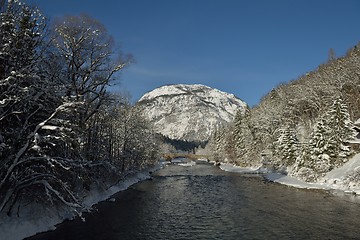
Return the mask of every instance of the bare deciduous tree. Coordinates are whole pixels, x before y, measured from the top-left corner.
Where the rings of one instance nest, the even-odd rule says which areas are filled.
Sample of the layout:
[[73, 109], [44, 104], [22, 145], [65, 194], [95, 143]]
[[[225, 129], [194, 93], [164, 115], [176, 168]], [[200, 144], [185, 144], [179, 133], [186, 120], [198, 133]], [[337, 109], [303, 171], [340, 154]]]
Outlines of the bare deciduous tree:
[[57, 20], [54, 28], [55, 30], [54, 43], [58, 50], [63, 62], [63, 83], [65, 87], [66, 96], [74, 100], [84, 102], [83, 110], [78, 119], [81, 126], [96, 112], [107, 98], [106, 89], [114, 79], [114, 75], [125, 67], [132, 60], [128, 55], [125, 59], [120, 53], [115, 54], [113, 39], [107, 32], [106, 28], [98, 21], [86, 15], [79, 16], [68, 16]]

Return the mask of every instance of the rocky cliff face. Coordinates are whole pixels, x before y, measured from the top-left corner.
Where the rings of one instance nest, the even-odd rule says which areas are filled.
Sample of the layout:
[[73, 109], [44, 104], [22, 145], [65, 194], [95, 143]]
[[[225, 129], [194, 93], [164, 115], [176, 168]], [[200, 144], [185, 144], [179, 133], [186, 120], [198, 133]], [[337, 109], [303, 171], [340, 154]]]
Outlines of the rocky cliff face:
[[227, 93], [202, 85], [189, 85], [179, 84], [177, 85], [168, 85], [157, 88], [152, 91], [147, 93], [139, 100], [137, 104], [142, 110], [144, 114], [153, 124], [156, 131], [170, 138], [189, 141], [204, 141], [208, 140], [213, 131], [219, 126], [225, 123], [233, 120], [237, 110], [244, 112], [248, 105], [232, 94]]

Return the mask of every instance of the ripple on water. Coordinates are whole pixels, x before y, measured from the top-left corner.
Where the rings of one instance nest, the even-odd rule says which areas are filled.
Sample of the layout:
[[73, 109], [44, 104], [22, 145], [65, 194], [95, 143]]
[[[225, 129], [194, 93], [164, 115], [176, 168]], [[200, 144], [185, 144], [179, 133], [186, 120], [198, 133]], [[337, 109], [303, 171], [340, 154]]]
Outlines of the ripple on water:
[[360, 203], [346, 201], [348, 198], [331, 195], [322, 191], [311, 191], [265, 182], [259, 177], [249, 176], [225, 172], [205, 163], [190, 167], [172, 165], [155, 173], [152, 181], [146, 181], [136, 185], [129, 190], [115, 194], [116, 202], [103, 202], [97, 206], [98, 211], [87, 215], [85, 224], [79, 220], [64, 223], [55, 231], [39, 235], [30, 239], [74, 239], [78, 240], [105, 239], [230, 239], [357, 239], [360, 235], [360, 230], [358, 222], [360, 218]]

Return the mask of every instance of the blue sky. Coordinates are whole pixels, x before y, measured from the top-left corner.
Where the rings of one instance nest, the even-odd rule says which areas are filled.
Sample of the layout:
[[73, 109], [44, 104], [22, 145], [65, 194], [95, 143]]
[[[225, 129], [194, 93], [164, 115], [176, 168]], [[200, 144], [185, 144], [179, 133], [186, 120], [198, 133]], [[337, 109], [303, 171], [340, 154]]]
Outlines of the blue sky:
[[124, 52], [134, 55], [136, 62], [123, 71], [120, 77], [120, 84], [114, 88], [129, 92], [134, 102], [146, 92], [163, 85], [181, 83], [189, 84], [198, 83], [210, 86], [234, 94], [252, 106], [258, 103], [265, 94], [280, 83], [292, 80], [307, 72], [315, 69], [318, 65], [327, 61], [329, 49], [333, 48], [337, 56], [344, 55], [346, 51], [360, 41], [360, 1], [356, 0], [186, 0], [76, 0], [51, 1], [47, 0], [28, 0], [27, 2], [35, 4], [51, 19], [68, 14], [75, 15], [86, 13], [102, 22]]

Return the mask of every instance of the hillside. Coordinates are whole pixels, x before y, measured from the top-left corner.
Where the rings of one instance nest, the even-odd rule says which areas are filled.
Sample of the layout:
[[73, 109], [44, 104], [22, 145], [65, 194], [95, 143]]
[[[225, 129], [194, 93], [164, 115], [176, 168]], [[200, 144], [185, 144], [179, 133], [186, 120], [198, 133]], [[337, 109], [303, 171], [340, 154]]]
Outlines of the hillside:
[[251, 109], [247, 115], [237, 120], [220, 134], [218, 138], [209, 142], [218, 160], [229, 159], [235, 164], [242, 166], [258, 166], [265, 163], [277, 170], [283, 171], [302, 180], [314, 182], [319, 181], [330, 171], [341, 166], [359, 151], [359, 146], [353, 143], [354, 134], [352, 122], [356, 121], [360, 116], [360, 54], [359, 45], [350, 49], [345, 56], [335, 59], [330, 59], [325, 64], [321, 64], [316, 70], [305, 74], [297, 79], [278, 86], [261, 99], [260, 103]]

